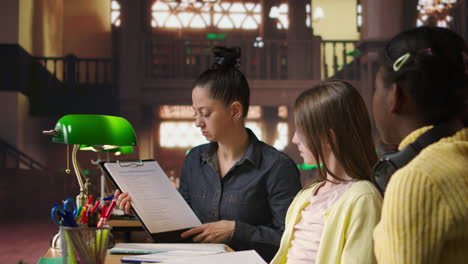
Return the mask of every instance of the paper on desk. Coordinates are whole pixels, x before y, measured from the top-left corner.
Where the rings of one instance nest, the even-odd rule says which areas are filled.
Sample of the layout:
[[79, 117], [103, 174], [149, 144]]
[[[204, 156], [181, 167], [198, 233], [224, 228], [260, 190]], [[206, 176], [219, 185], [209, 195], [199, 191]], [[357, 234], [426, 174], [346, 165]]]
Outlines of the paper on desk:
[[159, 262], [164, 261], [175, 260], [183, 258], [197, 256], [201, 256], [213, 254], [223, 253], [225, 251], [204, 251], [196, 250], [198, 251], [186, 250], [174, 250], [160, 253], [152, 254], [141, 255], [131, 256], [126, 256], [122, 258], [122, 262], [126, 261], [135, 262]]
[[226, 264], [240, 264], [238, 263], [247, 264], [267, 264], [254, 250], [242, 251], [226, 253], [217, 254], [201, 256], [185, 257], [175, 259], [165, 260], [159, 263], [170, 264], [178, 264], [182, 263], [199, 264], [217, 264], [221, 263]]
[[109, 254], [141, 254], [158, 253], [170, 251], [190, 251], [194, 252], [198, 251], [205, 252], [215, 252], [217, 253], [222, 252], [226, 252], [224, 244], [214, 244], [192, 243], [185, 243], [181, 244], [177, 243], [118, 243], [115, 247], [109, 250]]
[[130, 194], [133, 207], [150, 233], [158, 233], [183, 229], [195, 227], [201, 225], [201, 222], [174, 186], [156, 161], [143, 161], [142, 165], [134, 166], [124, 166], [125, 162], [117, 163], [104, 163], [105, 167], [118, 186], [121, 190]]

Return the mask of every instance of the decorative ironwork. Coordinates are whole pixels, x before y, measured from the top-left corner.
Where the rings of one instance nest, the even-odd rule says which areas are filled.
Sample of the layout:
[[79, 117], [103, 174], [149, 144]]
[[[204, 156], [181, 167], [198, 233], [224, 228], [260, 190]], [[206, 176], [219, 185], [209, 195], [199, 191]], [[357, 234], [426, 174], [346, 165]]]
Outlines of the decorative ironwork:
[[261, 22], [261, 4], [252, 2], [229, 2], [219, 3], [211, 1], [168, 1], [156, 0], [151, 7], [152, 13], [151, 27], [156, 28], [207, 28], [212, 27], [222, 29], [230, 29], [257, 30]]

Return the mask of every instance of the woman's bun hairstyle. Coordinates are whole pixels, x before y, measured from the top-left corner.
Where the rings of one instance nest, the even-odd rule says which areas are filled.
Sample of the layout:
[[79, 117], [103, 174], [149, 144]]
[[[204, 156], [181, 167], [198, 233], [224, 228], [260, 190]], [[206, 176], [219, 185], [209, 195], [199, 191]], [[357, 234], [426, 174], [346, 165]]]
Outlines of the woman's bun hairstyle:
[[212, 50], [215, 60], [211, 67], [203, 72], [196, 80], [193, 87], [206, 87], [209, 91], [210, 97], [213, 99], [220, 100], [226, 106], [235, 101], [239, 101], [243, 108], [243, 116], [246, 117], [249, 109], [250, 89], [247, 80], [240, 70], [240, 63], [241, 51], [240, 47], [228, 47], [215, 46]]
[[213, 54], [215, 58], [215, 61], [211, 67], [211, 69], [225, 69], [233, 67], [233, 68], [238, 69], [240, 68], [240, 63], [241, 51], [240, 47], [234, 47], [230, 48], [219, 46], [217, 46], [212, 49]]

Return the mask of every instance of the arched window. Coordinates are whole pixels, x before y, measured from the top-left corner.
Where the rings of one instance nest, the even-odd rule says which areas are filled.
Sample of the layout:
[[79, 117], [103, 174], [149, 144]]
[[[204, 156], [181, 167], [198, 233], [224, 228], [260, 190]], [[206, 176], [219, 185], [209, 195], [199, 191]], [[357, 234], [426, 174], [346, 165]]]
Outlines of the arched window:
[[[158, 117], [161, 121], [159, 125], [159, 141], [160, 147], [167, 148], [189, 148], [209, 142], [202, 136], [199, 128], [195, 127], [193, 119], [194, 114], [192, 106], [187, 105], [164, 105], [159, 108]], [[278, 116], [281, 121], [276, 125], [277, 133], [277, 137], [275, 140], [274, 145], [277, 149], [282, 150], [289, 144], [289, 129], [288, 124], [286, 121], [288, 115], [287, 106], [280, 106], [278, 109]], [[263, 116], [261, 106], [254, 105], [249, 107], [249, 110], [245, 126], [252, 130], [259, 140], [262, 140], [264, 128], [261, 121]]]

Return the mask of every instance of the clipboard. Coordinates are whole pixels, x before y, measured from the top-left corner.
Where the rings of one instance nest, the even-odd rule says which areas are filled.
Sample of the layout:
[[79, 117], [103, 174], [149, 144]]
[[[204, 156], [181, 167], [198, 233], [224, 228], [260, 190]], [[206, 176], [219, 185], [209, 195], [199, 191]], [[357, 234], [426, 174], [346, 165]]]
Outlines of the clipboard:
[[181, 238], [180, 234], [194, 227], [201, 225], [201, 222], [177, 190], [159, 165], [155, 160], [139, 160], [135, 161], [125, 161], [99, 162], [100, 167], [104, 173], [115, 186], [117, 188], [124, 192], [128, 192], [132, 199], [132, 211], [142, 224], [145, 230], [152, 238], [154, 242], [163, 243], [170, 243], [191, 242], [191, 240]]

